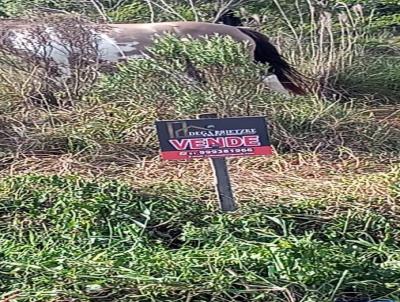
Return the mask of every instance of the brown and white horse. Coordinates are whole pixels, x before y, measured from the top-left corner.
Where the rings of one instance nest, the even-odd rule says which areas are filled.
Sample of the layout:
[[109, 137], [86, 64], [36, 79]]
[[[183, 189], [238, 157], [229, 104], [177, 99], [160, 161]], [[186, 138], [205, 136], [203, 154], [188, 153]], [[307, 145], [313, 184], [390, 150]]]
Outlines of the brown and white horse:
[[[272, 90], [287, 94], [291, 92], [298, 95], [303, 95], [307, 93], [304, 77], [285, 61], [274, 46], [270, 43], [268, 37], [258, 32], [248, 28], [202, 22], [163, 22], [159, 23], [139, 24], [109, 24], [105, 27], [101, 26], [93, 27], [96, 35], [99, 57], [102, 61], [113, 63], [132, 58], [139, 58], [146, 54], [146, 49], [151, 46], [156, 36], [161, 37], [167, 34], [171, 34], [181, 37], [189, 37], [197, 39], [215, 35], [228, 36], [238, 42], [246, 42], [251, 56], [256, 62], [268, 64], [268, 71], [263, 80], [266, 86]], [[68, 66], [70, 59], [65, 46], [58, 36], [51, 33], [55, 30], [50, 25], [45, 29], [51, 41], [39, 47], [40, 40], [34, 40], [28, 30], [33, 24], [13, 22], [14, 26], [8, 26], [8, 31], [12, 33], [12, 44], [15, 49], [23, 51], [35, 51], [37, 56], [48, 56], [59, 65], [63, 74], [68, 76], [69, 71]]]

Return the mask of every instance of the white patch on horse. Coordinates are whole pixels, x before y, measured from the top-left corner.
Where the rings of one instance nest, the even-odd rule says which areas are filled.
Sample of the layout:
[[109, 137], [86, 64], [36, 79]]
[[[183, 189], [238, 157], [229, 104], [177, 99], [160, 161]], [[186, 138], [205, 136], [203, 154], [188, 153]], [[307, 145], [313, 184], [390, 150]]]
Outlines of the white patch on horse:
[[136, 50], [135, 44], [136, 45], [139, 43], [134, 44], [134, 42], [130, 42], [132, 43], [117, 43], [117, 45], [119, 48], [123, 53], [124, 54], [128, 52], [131, 52]]
[[[52, 59], [56, 64], [63, 77], [69, 77], [71, 73], [69, 62], [69, 55], [73, 52], [80, 51], [77, 49], [71, 49], [71, 46], [68, 46], [62, 43], [53, 28], [49, 27], [45, 30], [48, 35], [48, 40], [44, 43], [37, 37], [28, 30], [18, 31], [13, 32], [14, 36], [12, 41], [14, 49], [19, 50], [26, 51], [32, 54], [45, 59]], [[95, 35], [99, 59], [110, 62], [117, 62], [124, 59], [133, 58], [144, 58], [139, 52], [136, 54], [131, 54], [137, 50], [136, 46], [141, 43], [134, 40], [123, 43], [119, 43], [104, 33], [100, 33], [93, 31], [93, 35]]]
[[132, 55], [127, 55], [127, 53], [133, 52], [137, 50], [136, 45], [141, 44], [137, 41], [131, 41], [122, 43], [118, 43], [116, 40], [103, 33], [98, 35], [99, 36], [98, 47], [100, 54], [100, 58], [106, 61], [116, 62], [122, 59], [126, 59], [134, 56]]
[[119, 61], [117, 60], [125, 57], [123, 49], [119, 46], [118, 45], [116, 41], [107, 35], [103, 33], [99, 34], [98, 49], [100, 54], [100, 58], [107, 61], [114, 62]]
[[148, 56], [144, 54], [135, 54], [131, 55], [127, 58], [137, 59], [141, 59], [148, 58]]
[[263, 78], [263, 82], [267, 87], [273, 91], [285, 94], [287, 96], [289, 96], [290, 95], [288, 91], [287, 91], [279, 80], [276, 75], [272, 74], [274, 75], [269, 75]]
[[70, 76], [70, 72], [68, 58], [68, 50], [66, 46], [60, 43], [58, 39], [51, 28], [47, 28], [46, 31], [49, 39], [44, 43], [40, 42], [37, 37], [28, 30], [20, 31], [14, 31], [13, 47], [17, 50], [25, 51], [42, 58], [47, 59], [51, 59], [56, 62], [62, 74], [66, 76]]

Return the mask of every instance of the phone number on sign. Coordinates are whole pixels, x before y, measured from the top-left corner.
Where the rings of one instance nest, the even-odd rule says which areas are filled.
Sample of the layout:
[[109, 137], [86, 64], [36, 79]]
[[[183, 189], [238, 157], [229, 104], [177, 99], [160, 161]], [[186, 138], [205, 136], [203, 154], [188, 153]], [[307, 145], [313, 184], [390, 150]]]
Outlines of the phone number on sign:
[[186, 155], [192, 157], [198, 157], [210, 155], [217, 155], [236, 154], [240, 155], [241, 154], [250, 154], [254, 153], [254, 149], [252, 148], [233, 148], [231, 149], [219, 149], [207, 150], [189, 151], [185, 151], [180, 153], [180, 155]]

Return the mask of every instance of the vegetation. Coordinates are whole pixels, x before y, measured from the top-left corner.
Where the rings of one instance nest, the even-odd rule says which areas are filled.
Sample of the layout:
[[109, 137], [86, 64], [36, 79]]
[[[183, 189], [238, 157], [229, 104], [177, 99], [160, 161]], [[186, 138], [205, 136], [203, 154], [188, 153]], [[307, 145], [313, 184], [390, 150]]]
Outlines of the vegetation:
[[[214, 206], [197, 200], [189, 189], [178, 185], [169, 186], [167, 190], [172, 196], [151, 195], [114, 181], [89, 181], [76, 177], [40, 176], [21, 176], [6, 179], [1, 182], [2, 219], [0, 226], [2, 230], [0, 253], [3, 257], [1, 287], [11, 292], [18, 291], [21, 302], [68, 298], [83, 301], [101, 300], [114, 301], [188, 301], [226, 301], [296, 301], [300, 298], [304, 301], [331, 301], [334, 296], [376, 298], [386, 295], [396, 298], [399, 286], [399, 240], [398, 221], [391, 219], [386, 210], [372, 208], [389, 203], [379, 198], [371, 201], [371, 209], [357, 206], [365, 201], [340, 195], [337, 199], [345, 209], [333, 213], [327, 200], [305, 200], [287, 205], [264, 205], [252, 202], [244, 205], [235, 215], [217, 214]], [[398, 188], [392, 187], [387, 196], [399, 194]], [[398, 171], [391, 174], [391, 181], [399, 181]]]
[[[250, 62], [243, 47], [226, 38], [211, 38], [210, 42], [184, 41], [171, 36], [158, 40], [153, 47], [154, 58], [133, 60], [119, 66], [113, 73], [103, 74], [79, 61], [73, 69], [80, 72], [73, 80], [61, 87], [54, 84], [48, 67], [26, 57], [22, 59], [0, 44], [0, 302], [29, 301], [213, 301], [364, 302], [385, 298], [400, 302], [400, 235], [399, 231], [400, 169], [399, 46], [397, 1], [363, 1], [361, 8], [356, 1], [231, 1], [231, 7], [250, 25], [272, 36], [272, 40], [296, 67], [320, 84], [319, 95], [289, 98], [267, 91], [260, 84], [260, 75], [265, 67]], [[239, 211], [229, 214], [219, 213], [212, 182], [212, 173], [207, 161], [164, 162], [159, 159], [154, 124], [155, 119], [193, 118], [199, 112], [216, 112], [221, 116], [263, 115], [268, 119], [275, 156], [228, 160]], [[6, 18], [27, 15], [38, 20], [38, 10], [76, 12], [96, 21], [141, 22], [184, 19], [212, 21], [227, 2], [193, 1], [54, 1], [50, 0], [4, 1], [0, 2], [0, 15]], [[49, 15], [61, 31], [83, 21], [67, 14], [62, 17]], [[32, 93], [55, 92], [56, 103], [33, 102]], [[197, 82], [185, 75], [188, 67], [196, 69]]]

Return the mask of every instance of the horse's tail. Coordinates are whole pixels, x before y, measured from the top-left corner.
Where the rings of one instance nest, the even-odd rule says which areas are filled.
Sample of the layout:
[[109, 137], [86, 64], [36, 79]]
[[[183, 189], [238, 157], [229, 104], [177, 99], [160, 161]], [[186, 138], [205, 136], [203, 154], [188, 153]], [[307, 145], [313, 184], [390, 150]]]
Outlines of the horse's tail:
[[263, 34], [247, 28], [237, 27], [241, 32], [249, 36], [254, 40], [256, 45], [254, 57], [255, 61], [263, 64], [268, 63], [270, 66], [269, 71], [275, 74], [284, 87], [295, 94], [300, 95], [306, 95], [309, 90], [306, 79], [301, 73], [296, 70], [281, 56], [276, 48], [269, 42], [269, 38]]

